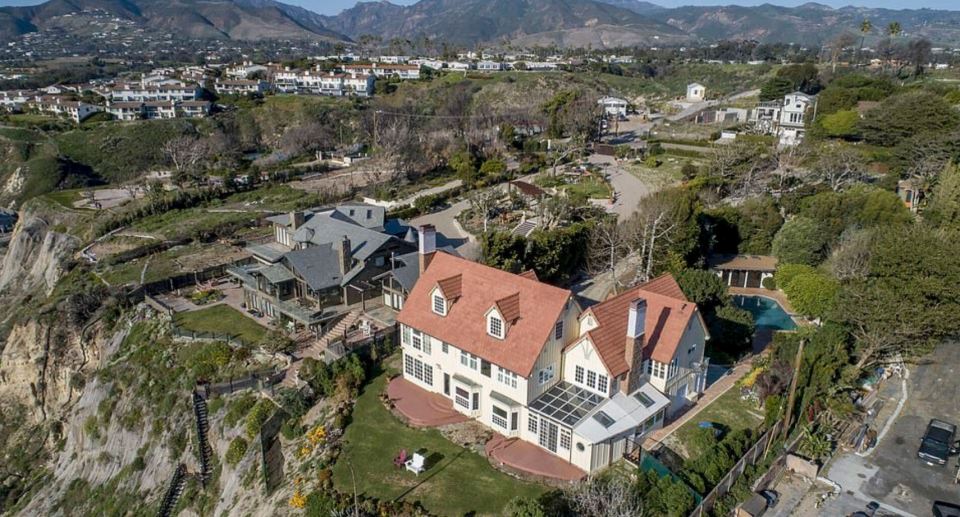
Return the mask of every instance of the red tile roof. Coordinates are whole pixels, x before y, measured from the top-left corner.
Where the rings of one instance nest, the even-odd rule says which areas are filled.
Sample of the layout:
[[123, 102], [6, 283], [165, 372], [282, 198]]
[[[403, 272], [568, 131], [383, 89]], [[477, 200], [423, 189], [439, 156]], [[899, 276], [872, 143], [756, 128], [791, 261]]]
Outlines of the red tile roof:
[[647, 304], [643, 341], [643, 359], [652, 358], [661, 363], [669, 363], [673, 358], [691, 318], [697, 315], [696, 305], [688, 300], [673, 277], [666, 274], [618, 295], [588, 309], [581, 317], [581, 322], [586, 314], [592, 313], [599, 324], [587, 334], [611, 374], [617, 376], [626, 373], [630, 367], [625, 357], [626, 338], [629, 308], [632, 301], [643, 297]]
[[[570, 295], [570, 291], [437, 251], [427, 268], [411, 291], [397, 317], [397, 321], [528, 378], [542, 349], [552, 336], [555, 323], [560, 319]], [[430, 293], [441, 281], [461, 274], [461, 294], [459, 300], [450, 306], [445, 317], [433, 312]], [[487, 335], [486, 315], [490, 309], [498, 305], [505, 318], [516, 317], [514, 323], [507, 326], [506, 336], [502, 340]]]
[[439, 288], [445, 298], [452, 301], [460, 297], [462, 293], [462, 274], [458, 274], [451, 277], [442, 279], [437, 282]]

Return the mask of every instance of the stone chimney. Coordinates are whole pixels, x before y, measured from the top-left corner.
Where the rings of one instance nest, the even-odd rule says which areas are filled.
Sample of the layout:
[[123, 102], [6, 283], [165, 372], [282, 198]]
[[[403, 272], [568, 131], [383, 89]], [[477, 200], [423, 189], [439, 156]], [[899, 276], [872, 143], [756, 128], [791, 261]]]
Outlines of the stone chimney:
[[418, 227], [419, 237], [419, 273], [423, 273], [431, 261], [436, 250], [436, 231], [433, 225], [428, 224]]
[[344, 275], [352, 268], [352, 259], [353, 261], [351, 243], [347, 236], [343, 236], [341, 242], [335, 246], [337, 252], [341, 274]]
[[639, 379], [643, 376], [642, 365], [642, 352], [644, 339], [647, 304], [644, 298], [639, 298], [630, 302], [628, 311], [628, 319], [625, 340], [625, 360], [629, 368], [624, 381], [620, 383], [620, 389], [625, 394], [629, 394], [639, 388]]
[[305, 213], [302, 211], [295, 211], [289, 213], [290, 221], [290, 230], [294, 231], [304, 224], [305, 220]]

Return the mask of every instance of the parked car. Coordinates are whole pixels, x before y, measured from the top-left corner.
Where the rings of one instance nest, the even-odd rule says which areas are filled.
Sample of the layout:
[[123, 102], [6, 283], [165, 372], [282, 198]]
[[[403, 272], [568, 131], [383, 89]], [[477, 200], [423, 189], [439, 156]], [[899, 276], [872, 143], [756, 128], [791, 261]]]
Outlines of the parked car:
[[957, 450], [954, 446], [956, 434], [956, 426], [947, 422], [936, 419], [932, 419], [928, 424], [926, 431], [922, 439], [918, 454], [919, 458], [931, 465], [945, 465], [950, 455], [956, 454]]

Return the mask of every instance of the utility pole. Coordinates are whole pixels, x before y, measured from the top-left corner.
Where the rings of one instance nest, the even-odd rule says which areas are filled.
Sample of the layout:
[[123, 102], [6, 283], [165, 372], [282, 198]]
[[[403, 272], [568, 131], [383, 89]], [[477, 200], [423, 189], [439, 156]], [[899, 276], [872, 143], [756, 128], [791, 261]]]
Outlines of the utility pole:
[[373, 145], [375, 150], [378, 146], [378, 116], [379, 110], [374, 110], [374, 128], [373, 141], [374, 139]]
[[802, 360], [802, 356], [805, 345], [805, 339], [801, 339], [798, 348], [795, 360], [794, 373], [791, 382], [786, 411], [787, 411], [782, 432], [782, 437], [786, 439], [792, 418], [792, 416], [795, 400], [796, 389]]

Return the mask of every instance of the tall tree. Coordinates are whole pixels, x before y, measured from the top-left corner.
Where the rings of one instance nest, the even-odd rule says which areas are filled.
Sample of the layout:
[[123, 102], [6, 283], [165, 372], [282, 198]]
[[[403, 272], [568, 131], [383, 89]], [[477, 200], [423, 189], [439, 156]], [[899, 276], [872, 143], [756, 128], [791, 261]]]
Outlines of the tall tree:
[[862, 53], [862, 49], [864, 45], [866, 35], [870, 33], [873, 28], [872, 24], [869, 19], [864, 19], [860, 24], [859, 29], [861, 36], [861, 41], [858, 49], [857, 50], [858, 64], [863, 64], [859, 62]]

